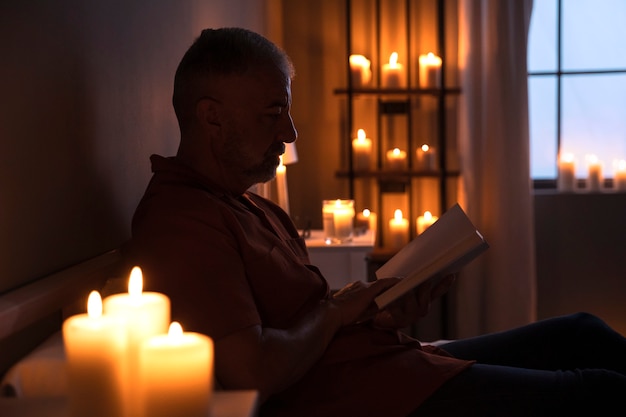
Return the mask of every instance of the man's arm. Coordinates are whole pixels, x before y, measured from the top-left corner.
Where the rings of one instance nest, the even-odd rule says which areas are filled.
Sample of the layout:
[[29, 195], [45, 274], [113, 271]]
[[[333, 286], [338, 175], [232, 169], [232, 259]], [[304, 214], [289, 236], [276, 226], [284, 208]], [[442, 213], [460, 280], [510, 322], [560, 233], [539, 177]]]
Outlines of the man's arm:
[[302, 377], [320, 358], [335, 334], [342, 326], [352, 324], [365, 318], [373, 304], [374, 297], [389, 286], [394, 284], [394, 280], [381, 280], [371, 283], [350, 284], [339, 296], [325, 300], [290, 329], [263, 328], [259, 325], [242, 330], [215, 341], [216, 369], [217, 378], [224, 387], [231, 389], [259, 389], [261, 403], [265, 401], [269, 396], [285, 389]]

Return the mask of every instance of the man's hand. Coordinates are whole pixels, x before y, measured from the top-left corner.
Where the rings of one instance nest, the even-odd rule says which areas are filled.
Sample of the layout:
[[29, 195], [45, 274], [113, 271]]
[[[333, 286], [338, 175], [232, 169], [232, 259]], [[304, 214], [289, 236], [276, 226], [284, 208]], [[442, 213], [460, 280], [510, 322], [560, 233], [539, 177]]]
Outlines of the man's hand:
[[367, 320], [373, 318], [377, 311], [376, 306], [373, 300], [377, 295], [398, 282], [398, 278], [391, 278], [368, 282], [356, 281], [347, 285], [334, 294], [330, 300], [341, 312], [342, 325], [348, 325]]
[[375, 315], [374, 322], [377, 326], [389, 328], [402, 328], [407, 326], [427, 315], [430, 309], [431, 302], [448, 292], [456, 278], [453, 274], [442, 278], [433, 288], [431, 280], [427, 281], [393, 302]]

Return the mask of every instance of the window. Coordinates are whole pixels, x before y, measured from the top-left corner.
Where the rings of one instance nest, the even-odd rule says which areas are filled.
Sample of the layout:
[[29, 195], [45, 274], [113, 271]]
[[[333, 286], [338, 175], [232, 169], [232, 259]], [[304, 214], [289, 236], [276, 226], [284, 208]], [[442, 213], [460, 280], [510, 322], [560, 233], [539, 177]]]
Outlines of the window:
[[536, 184], [542, 183], [554, 184], [557, 177], [557, 159], [559, 152], [573, 154], [576, 160], [576, 177], [587, 178], [586, 157], [594, 154], [603, 164], [604, 178], [613, 178], [615, 161], [626, 160], [626, 0], [534, 0], [529, 36], [528, 53], [528, 71], [530, 134], [531, 174]]

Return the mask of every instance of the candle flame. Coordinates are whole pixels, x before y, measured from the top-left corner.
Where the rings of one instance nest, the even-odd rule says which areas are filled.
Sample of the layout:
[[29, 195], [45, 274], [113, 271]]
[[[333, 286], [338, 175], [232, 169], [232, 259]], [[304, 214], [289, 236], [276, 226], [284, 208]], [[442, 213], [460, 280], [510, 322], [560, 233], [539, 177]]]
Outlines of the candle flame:
[[389, 65], [391, 66], [395, 66], [397, 65], [398, 57], [398, 53], [396, 52], [392, 52], [389, 59]]
[[359, 141], [363, 141], [366, 137], [366, 133], [365, 133], [364, 129], [358, 129], [357, 134], [357, 138]]
[[394, 218], [397, 220], [402, 220], [402, 218], [403, 214], [401, 209], [396, 209], [394, 212]]
[[425, 211], [423, 216], [425, 220], [431, 220], [432, 218], [432, 213], [429, 211]]
[[143, 289], [143, 281], [141, 268], [137, 266], [132, 268], [130, 275], [128, 287], [129, 296], [133, 299], [138, 299], [141, 297]]
[[594, 165], [599, 163], [599, 159], [597, 155], [593, 154], [589, 154], [585, 156], [587, 161], [590, 165]]
[[371, 64], [370, 60], [365, 57], [366, 56], [356, 54], [352, 54], [349, 58], [350, 63], [355, 65], [364, 66], [364, 67], [369, 68]]
[[429, 145], [425, 144], [424, 143], [421, 147], [422, 151], [424, 152], [428, 152], [429, 150]]
[[337, 207], [341, 207], [342, 203], [341, 204], [341, 199], [337, 199], [335, 202], [335, 206]]
[[179, 322], [173, 321], [170, 325], [169, 327], [168, 334], [169, 337], [175, 339], [173, 340], [178, 340], [182, 337], [183, 333], [183, 331], [182, 327]]
[[621, 171], [626, 171], [626, 160], [622, 159], [623, 160], [617, 160], [615, 164], [616, 168], [616, 170]]
[[371, 213], [369, 209], [364, 209], [362, 213], [363, 213], [363, 216], [368, 217], [369, 217]]
[[87, 313], [90, 318], [97, 318], [102, 316], [102, 300], [99, 292], [94, 290], [89, 295], [87, 305]]
[[394, 148], [392, 152], [394, 156], [396, 156], [400, 155], [400, 151], [401, 152], [399, 148]]
[[563, 162], [574, 162], [575, 156], [574, 158], [574, 154], [570, 153], [565, 153], [561, 155], [560, 160]]

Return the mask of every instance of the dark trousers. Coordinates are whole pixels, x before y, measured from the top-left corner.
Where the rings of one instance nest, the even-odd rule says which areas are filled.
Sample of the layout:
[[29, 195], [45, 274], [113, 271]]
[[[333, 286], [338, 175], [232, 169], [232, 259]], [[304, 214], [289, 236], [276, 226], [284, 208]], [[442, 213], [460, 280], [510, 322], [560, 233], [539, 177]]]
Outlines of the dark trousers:
[[617, 415], [626, 415], [626, 338], [613, 330], [597, 317], [585, 312], [545, 320], [507, 331], [447, 343], [441, 347], [458, 358], [477, 360], [476, 364], [449, 381], [434, 393], [411, 417], [458, 416], [505, 417], [528, 416], [535, 417]]

